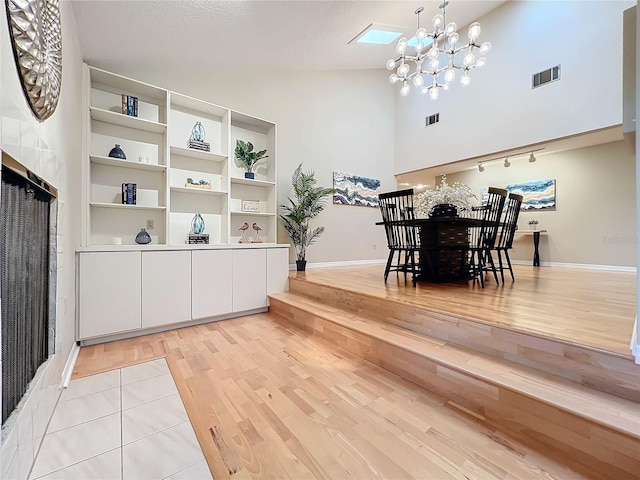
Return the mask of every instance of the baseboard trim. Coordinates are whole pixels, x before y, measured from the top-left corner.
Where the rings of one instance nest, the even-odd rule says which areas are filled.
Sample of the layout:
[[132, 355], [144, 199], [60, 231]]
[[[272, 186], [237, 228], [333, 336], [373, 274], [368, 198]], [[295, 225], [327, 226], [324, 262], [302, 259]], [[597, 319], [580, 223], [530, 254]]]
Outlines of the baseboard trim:
[[268, 306], [252, 309], [210, 317], [206, 317], [195, 320], [175, 323], [125, 332], [98, 337], [94, 337], [80, 340], [81, 346], [86, 346], [126, 339], [172, 330], [208, 323], [261, 313], [268, 312]]
[[64, 389], [68, 387], [77, 359], [80, 349], [80, 347], [77, 342], [74, 342], [66, 363], [62, 373], [62, 378], [61, 382], [60, 389]]
[[[547, 266], [562, 268], [571, 268], [593, 270], [611, 271], [635, 273], [637, 272], [637, 268], [633, 267], [609, 265], [586, 264], [555, 262], [541, 262], [541, 267], [549, 267]], [[531, 265], [531, 261], [517, 260], [511, 260], [512, 264], [517, 265]]]
[[[333, 267], [354, 266], [358, 265], [381, 264], [385, 264], [388, 259], [384, 258], [382, 259], [358, 260], [341, 261], [331, 262], [325, 262], [307, 263], [307, 269], [314, 268], [326, 268]], [[289, 264], [289, 270], [296, 270], [296, 264]]]

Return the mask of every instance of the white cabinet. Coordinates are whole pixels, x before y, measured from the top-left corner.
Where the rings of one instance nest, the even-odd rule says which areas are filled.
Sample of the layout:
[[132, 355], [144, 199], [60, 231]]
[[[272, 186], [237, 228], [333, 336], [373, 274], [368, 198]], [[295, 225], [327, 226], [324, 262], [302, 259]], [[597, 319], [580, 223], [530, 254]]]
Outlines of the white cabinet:
[[267, 294], [269, 294], [288, 291], [289, 265], [289, 248], [273, 248], [267, 250]]
[[240, 312], [267, 306], [266, 289], [267, 284], [266, 277], [266, 253], [265, 249], [238, 249], [233, 251], [233, 312]]
[[203, 250], [192, 252], [192, 318], [197, 319], [232, 313], [232, 302], [233, 250]]
[[80, 338], [89, 338], [129, 331], [141, 328], [141, 252], [95, 252], [83, 254], [78, 268], [79, 326], [78, 334]]
[[142, 328], [171, 324], [191, 320], [191, 251], [157, 251], [157, 252], [142, 252]]
[[[83, 81], [84, 94], [83, 149], [83, 247], [114, 244], [135, 245], [135, 237], [142, 227], [152, 236], [152, 245], [185, 245], [194, 215], [200, 213], [204, 221], [210, 244], [238, 243], [241, 238], [240, 228], [244, 223], [260, 225], [260, 242], [275, 243], [277, 238], [276, 159], [276, 124], [191, 97], [85, 65]], [[237, 139], [252, 142], [256, 150], [267, 149], [268, 157], [259, 166], [254, 179], [245, 179], [243, 170], [236, 165], [234, 152]], [[203, 128], [210, 151], [200, 150], [198, 144], [188, 147], [193, 128], [199, 122]], [[134, 183], [137, 188], [136, 205], [122, 204], [122, 183]], [[137, 117], [122, 113], [122, 95], [137, 97], [139, 108]], [[108, 153], [118, 143], [126, 155], [126, 159], [111, 158]], [[254, 239], [254, 230], [250, 229], [250, 238]]]

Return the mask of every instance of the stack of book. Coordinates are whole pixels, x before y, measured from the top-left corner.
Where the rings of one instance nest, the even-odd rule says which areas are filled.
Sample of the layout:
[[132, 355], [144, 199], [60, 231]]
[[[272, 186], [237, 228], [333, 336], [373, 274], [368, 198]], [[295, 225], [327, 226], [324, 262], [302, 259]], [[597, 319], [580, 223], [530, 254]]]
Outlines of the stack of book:
[[133, 96], [124, 94], [122, 94], [122, 113], [129, 116], [133, 116], [138, 117], [138, 97]]
[[208, 142], [192, 140], [190, 139], [188, 142], [188, 148], [203, 151], [210, 152], [210, 145]]
[[136, 205], [137, 184], [133, 183], [122, 183], [122, 204], [131, 205]]
[[189, 234], [188, 237], [188, 244], [209, 244], [209, 234], [206, 234], [202, 233], [200, 234]]

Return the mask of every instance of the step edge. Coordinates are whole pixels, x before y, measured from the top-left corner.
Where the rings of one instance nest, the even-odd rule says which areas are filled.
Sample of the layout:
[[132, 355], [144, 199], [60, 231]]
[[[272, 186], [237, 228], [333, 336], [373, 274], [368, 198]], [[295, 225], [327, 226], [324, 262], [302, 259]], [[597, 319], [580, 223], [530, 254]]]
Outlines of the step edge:
[[[428, 359], [463, 374], [471, 375], [496, 386], [507, 389], [515, 393], [521, 394], [584, 419], [611, 429], [634, 438], [640, 439], [640, 430], [631, 430], [622, 426], [603, 421], [601, 417], [588, 415], [570, 406], [542, 397], [538, 394], [524, 388], [518, 388], [502, 379], [495, 378], [453, 362], [441, 358], [436, 355], [418, 351], [410, 346], [399, 344], [377, 335], [373, 335], [354, 326], [327, 317], [311, 309], [291, 304], [276, 297], [275, 300], [311, 314], [320, 316], [325, 320], [339, 325], [352, 331], [390, 343], [397, 347]], [[537, 378], [541, 378], [546, 382], [580, 391], [584, 395], [593, 395], [591, 391], [598, 392], [598, 396], [605, 396], [604, 400], [613, 404], [618, 408], [620, 403], [627, 404], [628, 409], [633, 410], [631, 406], [639, 406], [637, 402], [595, 389], [552, 374], [547, 374], [554, 376], [551, 380], [541, 375]], [[520, 364], [503, 360], [474, 351], [462, 346], [449, 344], [446, 348], [454, 348], [472, 352], [474, 356], [500, 364], [514, 365], [515, 369], [538, 372], [533, 368]], [[432, 338], [426, 335], [411, 331], [412, 334], [424, 337]], [[395, 329], [401, 328], [392, 324], [388, 324]], [[349, 314], [358, 317], [363, 318], [356, 314]], [[298, 294], [287, 294], [300, 297]], [[334, 310], [341, 311], [332, 306]]]

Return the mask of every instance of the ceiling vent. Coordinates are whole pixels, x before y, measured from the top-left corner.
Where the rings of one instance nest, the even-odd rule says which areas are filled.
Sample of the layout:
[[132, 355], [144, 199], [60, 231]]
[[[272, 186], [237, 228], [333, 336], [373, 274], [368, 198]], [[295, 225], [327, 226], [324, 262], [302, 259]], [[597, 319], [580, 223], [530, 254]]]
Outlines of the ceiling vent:
[[425, 126], [428, 127], [434, 124], [439, 122], [439, 113], [435, 113], [435, 114], [428, 116], [425, 119]]
[[556, 66], [532, 75], [532, 88], [536, 88], [552, 82], [556, 81], [560, 79], [560, 65]]

